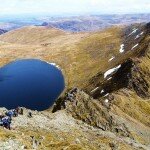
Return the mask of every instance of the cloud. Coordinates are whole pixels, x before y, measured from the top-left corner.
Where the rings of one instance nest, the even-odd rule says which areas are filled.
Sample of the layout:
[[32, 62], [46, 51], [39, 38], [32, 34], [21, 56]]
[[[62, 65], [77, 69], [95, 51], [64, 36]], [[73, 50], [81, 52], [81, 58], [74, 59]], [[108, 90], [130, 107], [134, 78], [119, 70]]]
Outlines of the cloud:
[[0, 0], [0, 8], [1, 14], [10, 14], [29, 13], [39, 13], [43, 12], [48, 13], [60, 13], [60, 14], [65, 12], [68, 13], [77, 13], [75, 12], [82, 13], [92, 12], [107, 13], [123, 13], [146, 12], [150, 12], [150, 0]]
[[95, 11], [99, 10], [100, 12], [111, 13], [134, 13], [134, 12], [138, 13], [143, 12], [150, 12], [150, 1], [148, 0], [106, 0], [108, 1], [100, 0], [90, 0], [91, 6]]

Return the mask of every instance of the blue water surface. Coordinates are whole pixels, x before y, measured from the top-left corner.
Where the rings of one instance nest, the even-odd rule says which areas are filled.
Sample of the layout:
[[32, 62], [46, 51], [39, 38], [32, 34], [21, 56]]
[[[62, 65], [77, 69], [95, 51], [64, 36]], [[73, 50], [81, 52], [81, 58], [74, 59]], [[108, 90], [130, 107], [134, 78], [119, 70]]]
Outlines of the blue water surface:
[[47, 109], [51, 106], [52, 106], [55, 101], [63, 91], [65, 86], [63, 74], [62, 74], [61, 70], [54, 66], [43, 61], [34, 59], [28, 59], [24, 60], [19, 60], [8, 64], [1, 68], [0, 69], [0, 107], [5, 107], [9, 109], [15, 108], [19, 106], [21, 107], [25, 107], [29, 109], [41, 111]]

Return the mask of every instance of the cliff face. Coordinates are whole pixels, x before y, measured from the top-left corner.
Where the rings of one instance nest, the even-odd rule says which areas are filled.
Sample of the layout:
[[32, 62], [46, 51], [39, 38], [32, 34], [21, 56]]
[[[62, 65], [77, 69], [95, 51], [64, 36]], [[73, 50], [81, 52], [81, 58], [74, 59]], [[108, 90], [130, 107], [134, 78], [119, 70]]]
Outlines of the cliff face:
[[89, 80], [89, 82], [82, 91], [78, 89], [73, 95], [73, 98], [68, 97], [67, 95], [59, 99], [54, 107], [53, 112], [54, 112], [60, 109], [64, 109], [75, 118], [87, 123], [92, 126], [99, 128], [105, 131], [110, 131], [120, 136], [127, 137], [131, 139], [142, 143], [149, 146], [150, 140], [150, 100], [150, 60], [150, 24], [146, 25], [142, 25], [134, 26], [126, 28], [122, 34], [124, 38], [120, 47], [120, 53], [108, 61], [104, 72], [100, 72]]
[[[137, 90], [136, 85], [138, 84], [134, 82], [137, 78], [134, 76], [139, 76], [143, 78], [143, 70], [145, 74], [144, 68], [140, 68], [138, 67], [144, 63], [143, 58], [147, 60], [148, 63], [149, 61], [149, 44], [150, 40], [149, 33], [150, 35], [149, 28], [149, 24], [146, 25], [145, 26], [133, 27], [128, 32], [129, 28], [125, 29], [123, 33], [124, 39], [123, 37], [122, 43], [120, 46], [120, 53], [111, 60], [108, 60], [107, 65], [107, 66], [104, 71], [105, 72], [100, 72], [95, 76], [91, 78], [88, 85], [86, 85], [85, 90], [91, 95], [96, 98], [107, 93], [118, 90], [124, 87], [129, 87], [129, 86]], [[94, 92], [90, 92], [95, 88], [98, 88]], [[149, 76], [149, 73], [147, 69], [146, 77], [147, 76]], [[101, 93], [103, 94], [98, 94], [102, 90], [106, 91]], [[146, 82], [144, 79], [140, 79], [145, 81], [142, 82]], [[149, 67], [149, 65], [146, 66]], [[130, 81], [130, 86], [129, 84]]]

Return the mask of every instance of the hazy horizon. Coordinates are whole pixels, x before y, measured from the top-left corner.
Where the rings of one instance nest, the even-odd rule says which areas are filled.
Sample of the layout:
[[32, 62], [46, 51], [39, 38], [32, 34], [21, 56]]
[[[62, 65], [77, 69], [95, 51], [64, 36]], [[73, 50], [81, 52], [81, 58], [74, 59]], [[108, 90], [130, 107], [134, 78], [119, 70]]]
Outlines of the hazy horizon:
[[6, 0], [4, 1], [0, 0], [0, 8], [1, 12], [0, 16], [12, 16], [14, 15], [19, 16], [24, 15], [28, 16], [45, 15], [57, 16], [64, 15], [81, 15], [100, 14], [100, 15], [107, 14], [133, 14], [150, 13], [150, 4], [149, 0], [106, 0], [108, 1], [100, 0], [82, 0], [78, 1], [64, 0], [54, 0], [56, 1], [50, 0]]

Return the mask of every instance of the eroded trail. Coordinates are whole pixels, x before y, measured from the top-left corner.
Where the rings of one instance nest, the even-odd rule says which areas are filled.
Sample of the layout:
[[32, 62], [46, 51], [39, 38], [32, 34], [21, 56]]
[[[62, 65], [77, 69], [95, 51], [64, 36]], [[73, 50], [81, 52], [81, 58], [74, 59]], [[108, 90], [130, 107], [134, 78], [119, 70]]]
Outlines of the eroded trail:
[[[13, 118], [12, 125], [12, 130], [10, 131], [4, 130], [3, 133], [1, 129], [1, 141], [7, 138], [6, 142], [0, 142], [0, 148], [3, 149], [40, 149], [59, 149], [64, 148], [95, 149], [100, 149], [98, 148], [108, 149], [112, 147], [121, 148], [125, 149], [126, 148], [139, 148], [148, 149], [148, 147], [137, 142], [132, 139], [123, 137], [122, 136], [118, 136], [111, 132], [107, 131], [102, 131], [101, 129], [95, 128], [86, 124], [79, 120], [74, 119], [73, 117], [66, 112], [62, 110], [52, 114], [49, 112], [40, 112], [28, 110], [24, 108], [24, 114], [17, 117]], [[33, 117], [28, 119], [28, 112], [31, 112]], [[9, 138], [7, 137], [9, 134]]]

